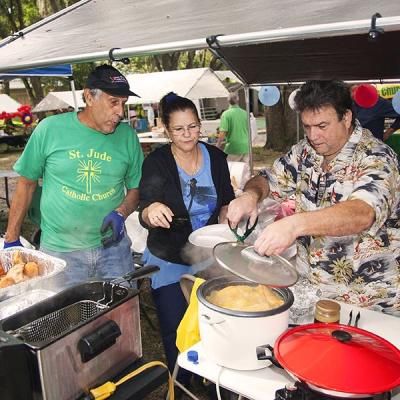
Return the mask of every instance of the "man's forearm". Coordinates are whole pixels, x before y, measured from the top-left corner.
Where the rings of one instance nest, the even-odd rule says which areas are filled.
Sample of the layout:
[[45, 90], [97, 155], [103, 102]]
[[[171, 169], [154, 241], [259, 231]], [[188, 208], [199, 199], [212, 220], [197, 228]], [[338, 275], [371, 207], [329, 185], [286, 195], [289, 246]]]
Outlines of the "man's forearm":
[[257, 175], [252, 178], [245, 184], [244, 188], [244, 192], [254, 195], [257, 199], [257, 203], [265, 199], [268, 195], [270, 191], [269, 185], [267, 180], [263, 176]]
[[345, 236], [358, 234], [370, 228], [375, 219], [375, 212], [371, 206], [361, 200], [350, 200], [325, 208], [325, 209], [295, 214], [286, 218], [293, 218], [292, 222], [296, 233], [296, 237], [303, 236]]
[[18, 179], [17, 186], [13, 196], [11, 205], [9, 213], [8, 224], [5, 239], [6, 242], [11, 242], [15, 241], [19, 238], [22, 225], [26, 214], [31, 203], [33, 194], [37, 185], [37, 181], [33, 181], [25, 178], [21, 176]]
[[121, 205], [115, 210], [121, 213], [125, 218], [126, 219], [130, 214], [136, 210], [139, 202], [139, 190], [137, 189], [129, 189], [126, 195], [124, 200], [121, 204]]
[[224, 140], [225, 140], [226, 132], [219, 132], [216, 145], [218, 148], [222, 149]]

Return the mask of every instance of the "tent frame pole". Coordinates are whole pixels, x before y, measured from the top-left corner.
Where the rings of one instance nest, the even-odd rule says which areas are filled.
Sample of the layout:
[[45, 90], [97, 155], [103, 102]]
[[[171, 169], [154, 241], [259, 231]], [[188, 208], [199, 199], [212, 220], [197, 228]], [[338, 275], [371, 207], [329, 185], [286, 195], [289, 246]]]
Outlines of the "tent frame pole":
[[254, 168], [253, 163], [252, 142], [251, 124], [250, 117], [250, 93], [249, 86], [246, 84], [244, 87], [245, 99], [247, 116], [248, 116], [247, 120], [248, 130], [248, 150], [249, 162], [250, 172], [251, 176], [253, 176]]
[[76, 91], [74, 79], [71, 76], [70, 81], [70, 85], [73, 97], [74, 104], [74, 108], [77, 113], [78, 111], [78, 104], [76, 95]]

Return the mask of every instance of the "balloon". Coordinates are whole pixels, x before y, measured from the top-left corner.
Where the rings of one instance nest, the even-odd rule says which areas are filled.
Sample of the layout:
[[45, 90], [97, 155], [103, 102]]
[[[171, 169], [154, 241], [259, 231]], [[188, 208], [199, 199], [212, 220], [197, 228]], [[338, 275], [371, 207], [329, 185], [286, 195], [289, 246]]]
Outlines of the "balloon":
[[28, 125], [32, 124], [33, 120], [32, 118], [32, 114], [30, 113], [26, 113], [21, 116], [21, 119], [24, 125]]
[[288, 99], [288, 103], [291, 109], [295, 111], [297, 111], [297, 107], [295, 101], [295, 97], [297, 93], [298, 93], [300, 89], [296, 89], [289, 95]]
[[399, 114], [400, 114], [400, 89], [395, 95], [392, 100], [392, 105], [395, 111]]
[[355, 102], [361, 107], [366, 108], [370, 108], [374, 106], [378, 101], [379, 96], [376, 87], [370, 84], [360, 84], [354, 89], [353, 96]]
[[258, 96], [261, 103], [266, 106], [272, 106], [278, 103], [278, 102], [280, 98], [280, 91], [278, 87], [274, 86], [262, 86], [259, 91], [259, 95]]

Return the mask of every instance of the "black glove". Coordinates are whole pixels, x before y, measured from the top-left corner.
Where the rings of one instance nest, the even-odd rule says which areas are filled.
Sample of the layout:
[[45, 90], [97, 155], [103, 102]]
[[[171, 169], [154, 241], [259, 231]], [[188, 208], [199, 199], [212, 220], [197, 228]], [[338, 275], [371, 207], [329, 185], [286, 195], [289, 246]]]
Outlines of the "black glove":
[[[102, 241], [103, 247], [107, 248], [120, 242], [124, 236], [124, 225], [125, 219], [123, 215], [117, 211], [113, 210], [104, 219], [100, 231], [103, 236]], [[112, 234], [107, 236], [103, 235], [111, 228]]]

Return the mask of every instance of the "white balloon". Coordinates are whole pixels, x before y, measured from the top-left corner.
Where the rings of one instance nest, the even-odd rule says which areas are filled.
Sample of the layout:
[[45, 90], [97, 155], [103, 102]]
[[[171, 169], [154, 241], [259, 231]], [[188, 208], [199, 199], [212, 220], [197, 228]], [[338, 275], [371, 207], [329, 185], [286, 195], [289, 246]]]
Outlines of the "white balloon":
[[291, 109], [295, 111], [297, 111], [297, 107], [295, 101], [295, 97], [298, 92], [301, 89], [296, 89], [289, 95], [288, 99], [288, 103]]

